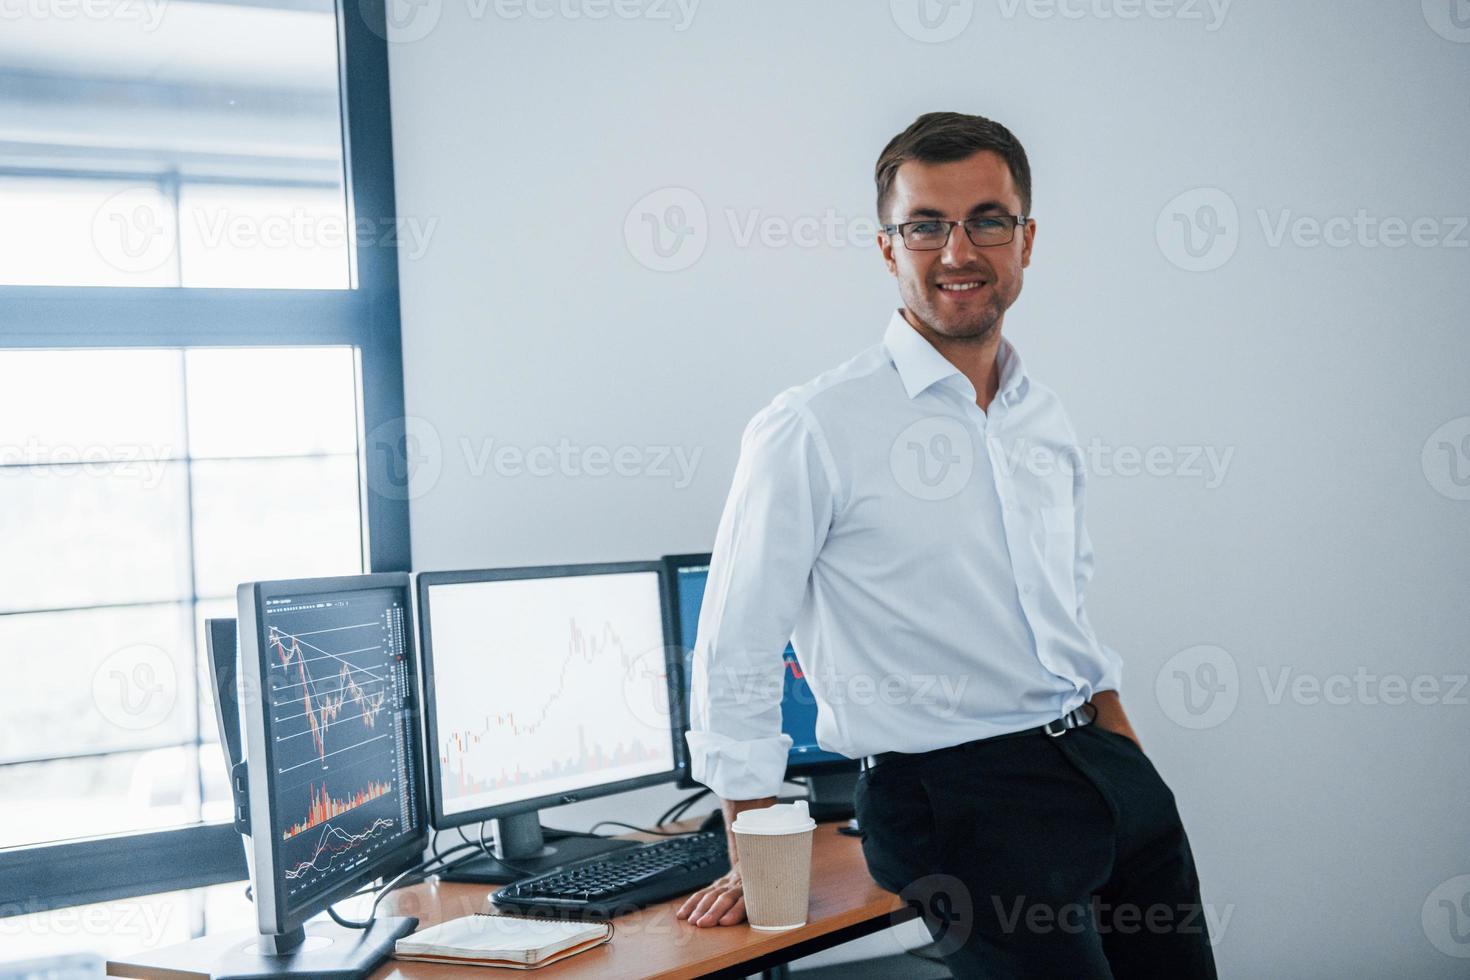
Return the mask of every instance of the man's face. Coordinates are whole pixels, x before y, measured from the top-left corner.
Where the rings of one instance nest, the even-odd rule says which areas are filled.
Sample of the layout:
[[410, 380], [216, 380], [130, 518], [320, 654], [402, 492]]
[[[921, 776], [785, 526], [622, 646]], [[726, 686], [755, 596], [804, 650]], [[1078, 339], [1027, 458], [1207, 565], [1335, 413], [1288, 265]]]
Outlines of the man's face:
[[[879, 244], [890, 273], [896, 277], [905, 307], [938, 335], [955, 340], [985, 340], [998, 330], [1006, 312], [1021, 292], [1024, 268], [1029, 265], [1036, 226], [1030, 221], [1005, 245], [976, 247], [960, 225], [954, 228], [945, 247], [927, 251], [909, 250], [898, 236], [878, 235]], [[981, 151], [963, 160], [937, 164], [911, 160], [899, 165], [890, 192], [884, 224], [896, 224], [929, 218], [958, 221], [990, 214], [1022, 214], [1020, 197], [1007, 164], [997, 152]], [[956, 289], [971, 284], [974, 288]]]

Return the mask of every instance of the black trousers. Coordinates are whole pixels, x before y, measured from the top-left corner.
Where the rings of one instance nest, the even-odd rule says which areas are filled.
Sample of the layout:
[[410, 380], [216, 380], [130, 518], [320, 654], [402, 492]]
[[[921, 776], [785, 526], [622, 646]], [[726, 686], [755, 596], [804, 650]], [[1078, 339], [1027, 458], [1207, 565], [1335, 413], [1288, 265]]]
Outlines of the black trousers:
[[954, 975], [963, 978], [1213, 978], [1217, 976], [1194, 861], [1172, 794], [1146, 755], [1130, 739], [1093, 725], [1049, 737], [1043, 734], [976, 743], [882, 764], [861, 774], [855, 799], [868, 867], [876, 882], [917, 906]]

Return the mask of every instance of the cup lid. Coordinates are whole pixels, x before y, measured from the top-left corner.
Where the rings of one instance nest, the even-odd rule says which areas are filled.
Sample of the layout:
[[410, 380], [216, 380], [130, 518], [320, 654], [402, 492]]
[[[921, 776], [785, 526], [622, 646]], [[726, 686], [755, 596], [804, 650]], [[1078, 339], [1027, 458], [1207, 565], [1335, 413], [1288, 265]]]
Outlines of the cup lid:
[[808, 803], [802, 799], [789, 804], [776, 804], [765, 808], [746, 810], [738, 814], [733, 826], [735, 833], [761, 835], [780, 835], [803, 832], [813, 829], [817, 823], [809, 816]]

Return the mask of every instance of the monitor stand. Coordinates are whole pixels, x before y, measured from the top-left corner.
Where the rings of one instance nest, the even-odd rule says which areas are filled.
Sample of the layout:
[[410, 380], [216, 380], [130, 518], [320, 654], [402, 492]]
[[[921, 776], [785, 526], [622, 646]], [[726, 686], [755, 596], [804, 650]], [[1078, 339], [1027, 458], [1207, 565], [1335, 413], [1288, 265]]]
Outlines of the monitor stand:
[[808, 800], [811, 817], [818, 822], [850, 819], [855, 816], [854, 800], [857, 778], [857, 771], [837, 771], [811, 774], [805, 777], [808, 788]]
[[547, 841], [536, 810], [498, 818], [494, 856], [482, 855], [468, 860], [440, 876], [447, 881], [493, 884], [508, 883], [545, 872], [571, 862], [636, 846], [641, 842], [596, 837], [560, 836]]
[[418, 919], [379, 917], [366, 929], [344, 928], [328, 920], [312, 922], [289, 933], [271, 936], [228, 933], [207, 936], [163, 949], [146, 951], [108, 961], [109, 975], [136, 976], [208, 977], [214, 980], [261, 980], [278, 977], [320, 980], [362, 980], [391, 955], [396, 941], [414, 931]]

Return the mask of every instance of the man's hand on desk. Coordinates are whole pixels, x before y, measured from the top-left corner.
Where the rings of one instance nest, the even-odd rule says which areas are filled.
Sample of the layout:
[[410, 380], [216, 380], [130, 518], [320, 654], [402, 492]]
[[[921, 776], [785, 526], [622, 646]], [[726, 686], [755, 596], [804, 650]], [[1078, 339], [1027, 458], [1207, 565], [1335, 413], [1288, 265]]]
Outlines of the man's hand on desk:
[[742, 881], [738, 865], [732, 865], [731, 871], [705, 888], [689, 896], [676, 913], [678, 919], [687, 919], [695, 926], [738, 925], [746, 920]]
[[748, 800], [722, 800], [723, 814], [731, 871], [710, 885], [690, 895], [676, 913], [678, 919], [687, 919], [693, 924], [701, 927], [738, 925], [746, 920], [742, 881], [737, 859], [738, 853], [732, 828], [738, 814], [744, 810], [768, 807], [778, 802], [776, 797]]

